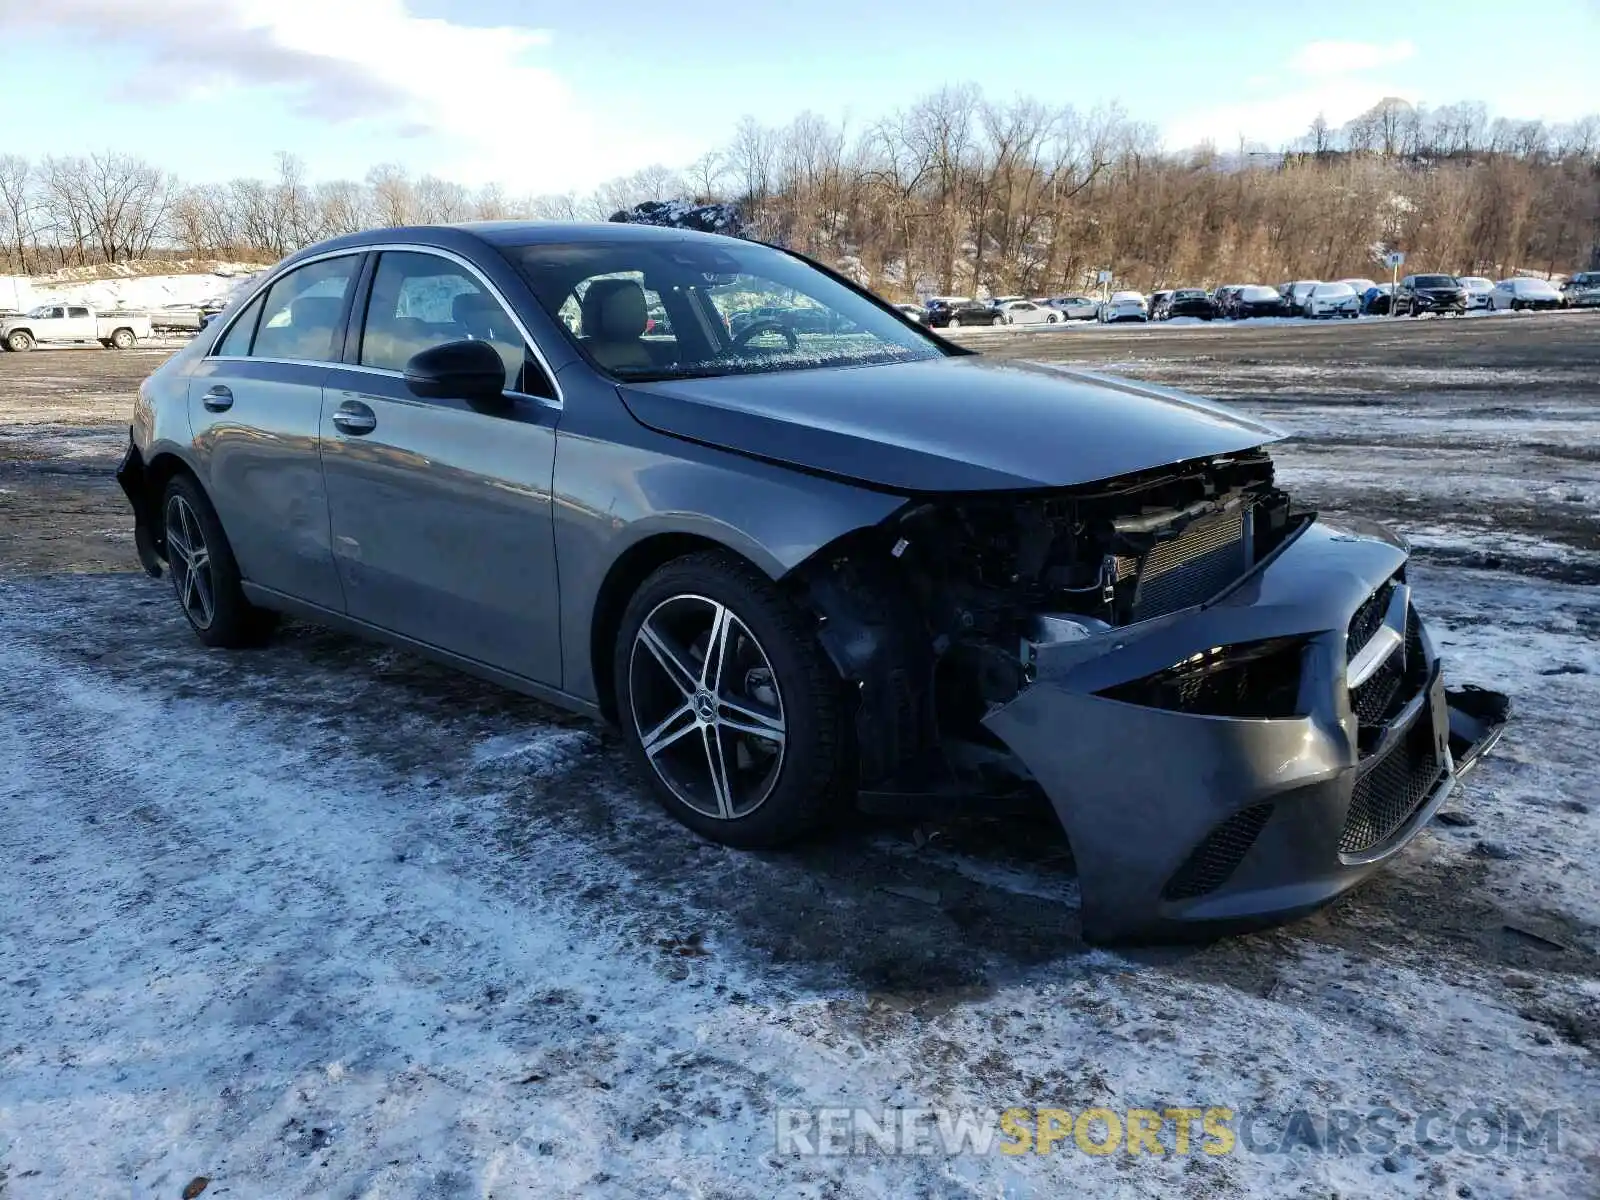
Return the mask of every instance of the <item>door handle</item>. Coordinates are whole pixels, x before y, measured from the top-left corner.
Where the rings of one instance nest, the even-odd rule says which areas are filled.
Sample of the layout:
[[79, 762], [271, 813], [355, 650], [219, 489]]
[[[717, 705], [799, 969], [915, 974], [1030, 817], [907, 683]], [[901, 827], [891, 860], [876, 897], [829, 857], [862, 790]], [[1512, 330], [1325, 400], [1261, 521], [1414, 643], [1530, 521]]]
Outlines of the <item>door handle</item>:
[[365, 404], [357, 401], [346, 401], [339, 406], [332, 416], [332, 422], [339, 431], [352, 436], [361, 436], [371, 432], [376, 428], [376, 416], [372, 409]]
[[208, 411], [221, 412], [230, 408], [233, 403], [233, 397], [230, 389], [224, 385], [213, 385], [203, 396], [202, 403]]

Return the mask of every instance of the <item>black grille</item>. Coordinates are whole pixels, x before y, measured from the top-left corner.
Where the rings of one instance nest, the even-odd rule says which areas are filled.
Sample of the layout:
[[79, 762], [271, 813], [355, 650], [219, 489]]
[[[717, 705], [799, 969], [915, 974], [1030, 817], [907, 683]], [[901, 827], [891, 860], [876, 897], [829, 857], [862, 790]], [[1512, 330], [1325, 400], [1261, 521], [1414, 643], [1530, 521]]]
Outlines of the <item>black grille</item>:
[[1366, 767], [1353, 789], [1350, 807], [1339, 843], [1340, 853], [1359, 853], [1385, 842], [1410, 818], [1434, 787], [1442, 774], [1434, 744], [1432, 724], [1424, 710], [1408, 732], [1386, 753]]
[[[1414, 608], [1408, 608], [1403, 656], [1398, 649], [1359, 686], [1349, 691], [1350, 706], [1358, 721], [1358, 733], [1375, 733], [1423, 688], [1427, 681], [1427, 670], [1422, 647], [1419, 618]], [[1355, 645], [1356, 624], [1374, 600], [1370, 599], [1353, 619], [1347, 645]], [[1391, 585], [1387, 585], [1377, 594], [1386, 596]], [[1362, 646], [1373, 635], [1369, 633], [1360, 641]]]
[[1251, 847], [1270, 816], [1272, 808], [1271, 804], [1260, 804], [1241, 810], [1218, 825], [1195, 849], [1169, 880], [1162, 892], [1164, 899], [1177, 900], [1193, 898], [1216, 890], [1230, 877]]
[[1404, 683], [1404, 676], [1400, 668], [1400, 654], [1396, 651], [1368, 679], [1350, 692], [1350, 703], [1361, 727], [1380, 725], [1394, 708]]
[[1349, 623], [1347, 637], [1347, 658], [1353, 658], [1371, 639], [1383, 624], [1395, 585], [1394, 581], [1390, 580], [1373, 593], [1358, 609]]
[[1176, 537], [1158, 544], [1145, 554], [1139, 568], [1138, 584], [1133, 603], [1132, 620], [1142, 620], [1162, 615], [1208, 600], [1242, 575], [1248, 566], [1245, 508], [1241, 507], [1193, 522]]

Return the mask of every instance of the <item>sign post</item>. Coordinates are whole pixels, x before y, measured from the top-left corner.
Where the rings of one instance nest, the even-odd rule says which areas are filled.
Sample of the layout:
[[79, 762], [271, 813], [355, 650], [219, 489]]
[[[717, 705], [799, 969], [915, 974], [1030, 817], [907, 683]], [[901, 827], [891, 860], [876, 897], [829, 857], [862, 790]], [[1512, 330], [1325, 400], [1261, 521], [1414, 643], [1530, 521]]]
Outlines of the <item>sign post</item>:
[[1108, 302], [1108, 292], [1109, 284], [1112, 279], [1112, 273], [1110, 270], [1102, 269], [1097, 272], [1097, 282], [1100, 286], [1102, 304]]
[[1395, 316], [1394, 294], [1398, 286], [1398, 270], [1405, 260], [1405, 252], [1395, 251], [1387, 252], [1384, 258], [1385, 265], [1391, 267], [1391, 286], [1389, 316]]

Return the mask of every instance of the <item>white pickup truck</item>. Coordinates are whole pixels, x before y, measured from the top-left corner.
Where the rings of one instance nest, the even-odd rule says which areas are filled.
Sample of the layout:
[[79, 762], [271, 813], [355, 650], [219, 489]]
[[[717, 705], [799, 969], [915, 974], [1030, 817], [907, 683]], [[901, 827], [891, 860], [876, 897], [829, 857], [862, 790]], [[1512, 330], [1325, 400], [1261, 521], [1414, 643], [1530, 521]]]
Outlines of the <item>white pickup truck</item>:
[[151, 321], [144, 313], [115, 312], [99, 314], [87, 307], [76, 305], [50, 304], [37, 307], [22, 315], [0, 319], [0, 345], [11, 352], [30, 351], [36, 344], [81, 343], [97, 342], [106, 347], [122, 350], [133, 348], [140, 339], [151, 336]]

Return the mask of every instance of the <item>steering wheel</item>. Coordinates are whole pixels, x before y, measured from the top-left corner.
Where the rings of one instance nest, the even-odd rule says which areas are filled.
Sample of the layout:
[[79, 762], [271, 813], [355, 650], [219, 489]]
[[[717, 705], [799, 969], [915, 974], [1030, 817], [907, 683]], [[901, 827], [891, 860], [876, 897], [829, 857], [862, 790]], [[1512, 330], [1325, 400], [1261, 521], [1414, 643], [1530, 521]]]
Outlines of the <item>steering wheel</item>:
[[755, 335], [765, 332], [776, 332], [786, 340], [788, 350], [792, 352], [798, 350], [798, 339], [790, 327], [779, 321], [769, 319], [752, 322], [732, 338], [734, 349], [743, 350]]

